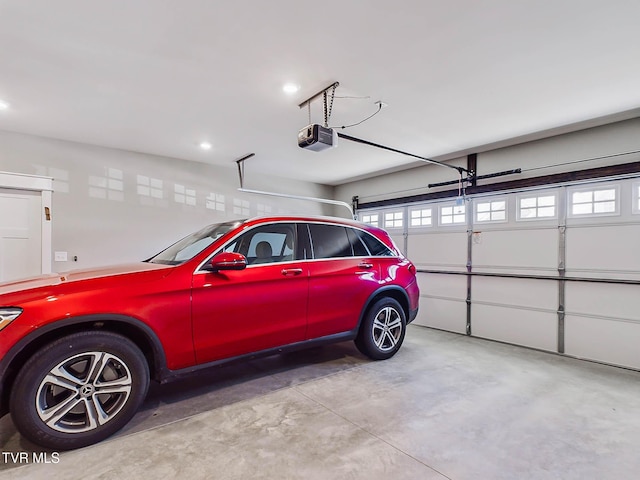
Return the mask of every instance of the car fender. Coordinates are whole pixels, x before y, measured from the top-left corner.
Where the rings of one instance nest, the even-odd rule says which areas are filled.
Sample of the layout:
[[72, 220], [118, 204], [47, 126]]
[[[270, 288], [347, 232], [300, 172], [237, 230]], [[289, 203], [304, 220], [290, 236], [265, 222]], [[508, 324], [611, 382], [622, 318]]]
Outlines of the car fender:
[[[0, 416], [6, 414], [8, 409], [7, 402], [8, 391], [6, 390], [7, 382], [12, 382], [16, 372], [9, 370], [15, 360], [32, 346], [36, 346], [47, 343], [55, 338], [84, 329], [102, 329], [124, 334], [134, 341], [143, 352], [150, 363], [151, 377], [161, 382], [168, 374], [164, 349], [156, 333], [147, 325], [132, 317], [116, 314], [93, 314], [64, 319], [43, 326], [33, 331], [18, 341], [0, 361]], [[121, 330], [114, 328], [119, 325]]]
[[398, 297], [402, 299], [400, 303], [403, 308], [407, 321], [409, 324], [410, 312], [410, 301], [407, 292], [399, 286], [395, 285], [387, 285], [389, 286], [384, 286], [374, 291], [368, 298], [361, 311], [355, 331], [356, 332], [358, 331], [366, 313], [371, 305], [379, 298], [387, 296], [398, 299]]

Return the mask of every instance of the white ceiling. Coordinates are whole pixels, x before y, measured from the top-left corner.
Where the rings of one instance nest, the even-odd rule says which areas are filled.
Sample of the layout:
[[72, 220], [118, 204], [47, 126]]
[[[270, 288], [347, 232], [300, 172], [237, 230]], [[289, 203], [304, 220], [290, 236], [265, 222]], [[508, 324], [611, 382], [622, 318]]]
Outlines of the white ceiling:
[[[217, 164], [233, 165], [233, 160], [251, 151], [257, 154], [246, 164], [249, 186], [258, 189], [260, 172], [334, 185], [376, 172], [416, 163], [413, 159], [344, 141], [336, 149], [318, 153], [297, 148], [297, 131], [308, 123], [308, 112], [297, 104], [335, 81], [340, 81], [336, 96], [368, 98], [336, 98], [330, 124], [339, 126], [356, 122], [376, 111], [375, 100], [389, 104], [376, 117], [344, 133], [421, 155], [443, 159], [492, 143], [640, 108], [640, 4], [639, 0], [334, 0], [316, 1], [298, 0], [0, 0], [0, 98], [10, 103], [10, 109], [0, 112], [0, 129]], [[286, 96], [281, 87], [288, 81], [301, 85], [299, 93]], [[321, 102], [312, 103], [312, 122], [322, 123]], [[210, 151], [201, 151], [197, 144], [206, 139], [214, 145]]]

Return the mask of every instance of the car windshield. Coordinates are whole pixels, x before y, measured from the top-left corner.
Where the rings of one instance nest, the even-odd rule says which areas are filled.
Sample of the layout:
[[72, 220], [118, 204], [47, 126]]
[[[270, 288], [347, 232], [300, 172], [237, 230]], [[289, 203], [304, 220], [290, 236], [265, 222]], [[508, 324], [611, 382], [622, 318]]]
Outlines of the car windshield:
[[213, 243], [219, 238], [242, 223], [240, 221], [226, 223], [216, 224], [208, 226], [184, 238], [150, 259], [146, 260], [147, 262], [171, 265], [179, 265], [193, 258]]

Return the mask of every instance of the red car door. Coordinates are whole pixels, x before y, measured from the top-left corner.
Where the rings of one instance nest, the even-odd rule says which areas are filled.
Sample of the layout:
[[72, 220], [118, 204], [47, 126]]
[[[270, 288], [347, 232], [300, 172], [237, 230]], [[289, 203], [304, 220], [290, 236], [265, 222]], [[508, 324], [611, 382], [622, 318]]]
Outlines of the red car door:
[[379, 267], [377, 259], [369, 255], [350, 228], [336, 225], [308, 224], [311, 237], [314, 259], [310, 264], [309, 304], [307, 338], [315, 338], [351, 330], [355, 328], [366, 301], [379, 285]]
[[306, 330], [309, 274], [307, 262], [296, 260], [296, 224], [277, 223], [255, 227], [229, 243], [223, 250], [241, 253], [247, 257], [249, 265], [241, 271], [199, 272], [194, 273], [192, 288], [192, 310], [193, 332], [197, 363], [203, 363], [272, 348], [304, 340]]

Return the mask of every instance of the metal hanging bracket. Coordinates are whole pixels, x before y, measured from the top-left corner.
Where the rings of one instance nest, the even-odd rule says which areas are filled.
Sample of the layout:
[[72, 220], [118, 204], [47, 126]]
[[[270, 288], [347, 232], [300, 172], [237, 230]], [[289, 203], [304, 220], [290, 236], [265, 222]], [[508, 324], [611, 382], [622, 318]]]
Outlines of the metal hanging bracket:
[[235, 161], [238, 167], [238, 171], [240, 184], [238, 191], [245, 193], [267, 196], [272, 196], [291, 199], [316, 202], [317, 203], [321, 203], [340, 206], [347, 208], [349, 211], [352, 219], [357, 219], [357, 218], [351, 205], [346, 202], [336, 200], [313, 197], [304, 196], [256, 190], [244, 188], [244, 162], [255, 155], [254, 153], [250, 153], [236, 160]]
[[244, 161], [256, 155], [254, 154], [256, 153], [250, 153], [236, 160], [235, 161], [237, 165], [238, 169], [239, 179], [240, 183], [240, 187], [243, 188], [244, 180]]
[[336, 81], [331, 84], [325, 88], [319, 91], [299, 104], [299, 108], [301, 109], [308, 105], [309, 104], [314, 100], [322, 95], [325, 95], [330, 89], [334, 89], [338, 87], [340, 83]]
[[[522, 172], [521, 168], [499, 172], [483, 175], [476, 176], [474, 171], [469, 172], [467, 177], [462, 180], [466, 183], [471, 183], [475, 180], [479, 180], [504, 176], [515, 174], [518, 174]], [[458, 183], [458, 180], [451, 180], [453, 181], [440, 182], [436, 183], [428, 184], [428, 188], [439, 187]]]

